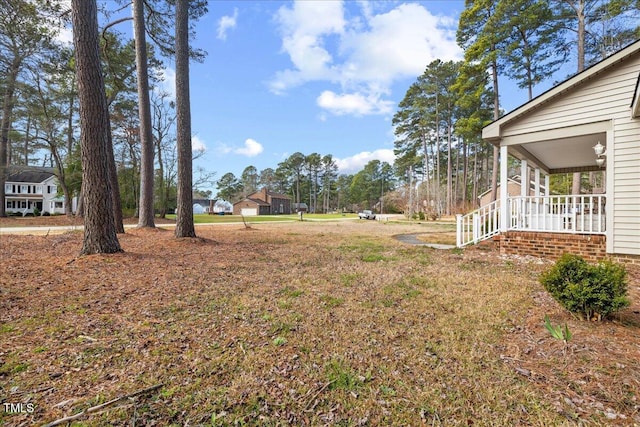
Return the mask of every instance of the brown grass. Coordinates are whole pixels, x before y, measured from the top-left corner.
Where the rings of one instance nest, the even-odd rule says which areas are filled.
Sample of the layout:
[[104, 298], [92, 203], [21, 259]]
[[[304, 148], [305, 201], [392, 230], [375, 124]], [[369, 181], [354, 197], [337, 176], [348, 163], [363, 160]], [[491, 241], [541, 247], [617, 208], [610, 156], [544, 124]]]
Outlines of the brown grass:
[[[83, 236], [78, 232], [52, 236], [0, 236], [0, 402], [35, 404], [35, 413], [10, 414], [0, 409], [0, 426], [42, 424], [157, 383], [165, 384], [160, 392], [131, 400], [85, 419], [80, 425], [552, 425], [566, 423], [630, 425], [640, 423], [640, 314], [638, 269], [630, 270], [632, 306], [611, 321], [595, 324], [574, 320], [543, 291], [536, 278], [550, 263], [534, 259], [504, 258], [486, 249], [444, 251], [404, 245], [391, 237], [399, 233], [442, 232], [440, 226], [358, 222], [259, 224], [246, 233], [242, 225], [198, 227], [198, 239], [175, 239], [170, 231], [131, 230], [119, 237], [125, 253], [76, 258]], [[555, 324], [566, 322], [574, 335], [567, 347], [550, 337], [542, 322], [547, 313]]]

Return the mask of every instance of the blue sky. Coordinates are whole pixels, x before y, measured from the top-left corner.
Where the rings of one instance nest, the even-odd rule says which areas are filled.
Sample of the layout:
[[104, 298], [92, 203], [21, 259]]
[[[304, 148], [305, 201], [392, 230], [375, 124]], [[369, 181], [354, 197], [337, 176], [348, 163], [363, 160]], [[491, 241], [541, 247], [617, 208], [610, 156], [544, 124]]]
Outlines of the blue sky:
[[[259, 170], [275, 166], [294, 152], [332, 154], [337, 160], [340, 172], [355, 173], [373, 158], [393, 163], [393, 131], [391, 120], [397, 105], [410, 85], [433, 59], [459, 60], [463, 54], [454, 40], [458, 17], [464, 6], [464, 1], [376, 2], [315, 0], [294, 2], [262, 1], [209, 1], [209, 13], [197, 24], [197, 38], [192, 44], [209, 52], [203, 64], [191, 64], [192, 127], [194, 135], [194, 148], [203, 147], [206, 153], [194, 164], [216, 173], [217, 179], [229, 171], [239, 177], [246, 166], [253, 165]], [[167, 90], [173, 85], [171, 64], [167, 65]]]

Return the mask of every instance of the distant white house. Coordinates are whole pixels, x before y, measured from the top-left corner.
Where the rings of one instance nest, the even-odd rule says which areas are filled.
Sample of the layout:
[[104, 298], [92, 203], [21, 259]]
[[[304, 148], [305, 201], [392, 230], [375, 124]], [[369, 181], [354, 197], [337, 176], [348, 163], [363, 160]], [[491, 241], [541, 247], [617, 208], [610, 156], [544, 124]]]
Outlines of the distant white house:
[[57, 190], [57, 179], [51, 169], [36, 167], [11, 167], [5, 182], [5, 212], [9, 214], [14, 214], [18, 213], [24, 215], [34, 213], [34, 209], [41, 213], [58, 214], [65, 214], [64, 198], [58, 197]]
[[213, 209], [213, 212], [219, 214], [223, 213], [224, 214], [232, 214], [233, 210], [233, 204], [227, 201], [220, 199], [215, 202]]

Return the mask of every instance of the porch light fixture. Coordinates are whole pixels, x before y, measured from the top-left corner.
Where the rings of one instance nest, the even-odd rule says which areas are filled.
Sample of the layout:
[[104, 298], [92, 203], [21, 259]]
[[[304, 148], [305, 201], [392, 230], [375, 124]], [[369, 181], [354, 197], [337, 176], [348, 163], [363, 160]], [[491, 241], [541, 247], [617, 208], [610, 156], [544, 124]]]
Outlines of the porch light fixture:
[[593, 147], [596, 157], [596, 163], [599, 167], [603, 167], [605, 163], [606, 159], [605, 158], [607, 154], [606, 151], [606, 147], [604, 146], [598, 141], [596, 145]]

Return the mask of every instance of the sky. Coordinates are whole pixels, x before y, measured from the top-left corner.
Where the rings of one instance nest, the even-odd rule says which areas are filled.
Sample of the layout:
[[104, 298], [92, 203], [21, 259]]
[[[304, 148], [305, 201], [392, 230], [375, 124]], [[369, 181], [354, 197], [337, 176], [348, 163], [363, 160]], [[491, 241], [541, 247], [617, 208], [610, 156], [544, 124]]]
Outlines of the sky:
[[[336, 159], [340, 173], [355, 173], [372, 159], [393, 163], [393, 129], [391, 120], [406, 91], [432, 60], [461, 60], [462, 52], [454, 40], [463, 1], [422, 1], [418, 2], [310, 0], [292, 2], [266, 1], [209, 1], [209, 13], [198, 22], [195, 39], [191, 45], [209, 52], [203, 64], [192, 63], [190, 71], [193, 147], [206, 150], [194, 165], [216, 173], [217, 179], [229, 171], [238, 177], [248, 165], [259, 169], [274, 168], [294, 152], [330, 154]], [[167, 77], [168, 90], [172, 83]], [[173, 70], [167, 69], [168, 78]]]
[[[464, 7], [464, 1], [358, 1], [354, 0], [254, 1], [210, 0], [207, 14], [198, 21], [192, 46], [205, 50], [208, 54], [203, 63], [191, 63], [190, 73], [193, 149], [205, 151], [194, 163], [194, 169], [199, 167], [214, 173], [217, 180], [229, 171], [239, 178], [246, 167], [274, 168], [293, 153], [333, 155], [341, 173], [354, 174], [371, 160], [394, 162], [392, 117], [409, 87], [432, 60], [461, 60], [463, 54], [455, 40], [458, 18]], [[501, 86], [503, 109], [509, 111], [526, 101], [526, 91], [506, 86]], [[175, 94], [174, 63], [167, 62], [162, 85], [167, 92]], [[210, 189], [216, 194], [215, 185], [204, 189]]]

